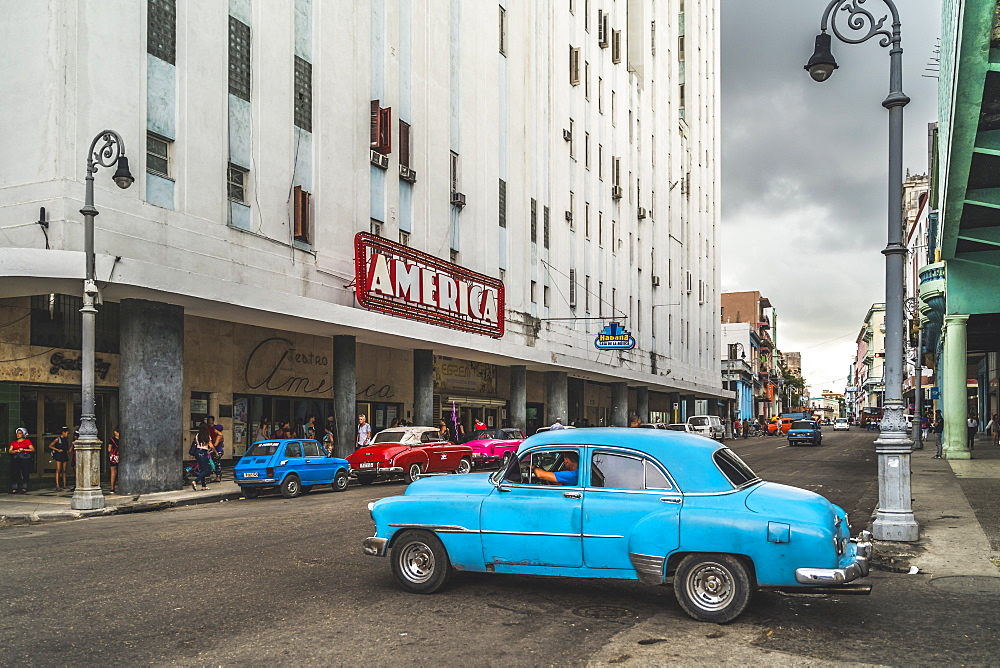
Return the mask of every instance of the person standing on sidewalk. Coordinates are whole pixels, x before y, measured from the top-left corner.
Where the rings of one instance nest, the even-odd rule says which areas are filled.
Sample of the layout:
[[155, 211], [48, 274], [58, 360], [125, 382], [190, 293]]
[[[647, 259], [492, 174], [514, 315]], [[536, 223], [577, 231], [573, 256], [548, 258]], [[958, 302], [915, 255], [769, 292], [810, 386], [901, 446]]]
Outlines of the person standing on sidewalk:
[[366, 416], [363, 414], [358, 416], [357, 438], [356, 449], [359, 449], [368, 445], [371, 440], [371, 426], [367, 423]]
[[120, 434], [118, 428], [114, 428], [112, 437], [109, 440], [107, 448], [108, 453], [110, 476], [110, 493], [114, 494], [116, 489], [118, 469], [120, 458], [119, 446], [120, 444]]
[[28, 437], [28, 431], [22, 427], [15, 430], [15, 439], [10, 443], [9, 450], [11, 461], [11, 489], [10, 494], [20, 493], [27, 494], [32, 460], [35, 449], [33, 444]]
[[60, 429], [60, 435], [52, 440], [48, 446], [51, 453], [52, 458], [56, 465], [55, 474], [55, 487], [56, 491], [62, 491], [68, 489], [67, 474], [67, 464], [69, 460], [70, 445], [69, 436], [69, 427], [65, 426]]
[[931, 429], [935, 436], [936, 442], [936, 453], [933, 458], [942, 458], [943, 450], [943, 430], [944, 426], [943, 417], [941, 411], [937, 410], [931, 425]]
[[994, 412], [987, 426], [987, 432], [991, 435], [994, 446], [1000, 446], [1000, 420], [998, 420], [998, 415]]
[[222, 463], [224, 448], [224, 441], [223, 426], [217, 423], [214, 427], [214, 434], [212, 460], [214, 464], [215, 475], [214, 482], [222, 482]]
[[977, 413], [975, 411], [971, 411], [967, 420], [968, 446], [970, 450], [974, 450], [974, 440], [979, 427], [979, 422]]
[[198, 474], [195, 480], [191, 482], [193, 490], [198, 490], [197, 484], [200, 483], [202, 490], [208, 490], [206, 479], [211, 470], [211, 455], [214, 450], [207, 425], [202, 425], [196, 437], [193, 446], [194, 453], [198, 466]]

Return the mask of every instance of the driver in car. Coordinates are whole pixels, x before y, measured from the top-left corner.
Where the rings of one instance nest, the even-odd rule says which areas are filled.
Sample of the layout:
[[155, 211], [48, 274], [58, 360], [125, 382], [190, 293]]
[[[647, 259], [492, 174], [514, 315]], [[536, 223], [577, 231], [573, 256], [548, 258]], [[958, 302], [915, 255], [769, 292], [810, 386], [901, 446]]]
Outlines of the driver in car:
[[534, 468], [534, 475], [536, 479], [559, 485], [574, 486], [578, 485], [578, 453], [573, 451], [563, 453], [563, 470], [555, 472], [550, 472], [538, 467]]

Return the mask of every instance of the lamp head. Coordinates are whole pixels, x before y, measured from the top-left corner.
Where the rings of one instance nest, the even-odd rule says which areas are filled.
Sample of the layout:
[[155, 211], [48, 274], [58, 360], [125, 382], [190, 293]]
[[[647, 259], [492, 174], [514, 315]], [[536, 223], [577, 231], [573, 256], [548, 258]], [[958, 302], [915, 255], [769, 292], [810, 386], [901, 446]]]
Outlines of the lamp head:
[[829, 78], [835, 69], [839, 68], [831, 51], [831, 36], [824, 32], [822, 32], [816, 36], [814, 52], [807, 63], [804, 67], [815, 81], [822, 82]]
[[123, 155], [118, 158], [117, 165], [117, 169], [113, 177], [114, 182], [122, 189], [127, 189], [134, 182], [134, 178], [130, 172], [127, 157]]

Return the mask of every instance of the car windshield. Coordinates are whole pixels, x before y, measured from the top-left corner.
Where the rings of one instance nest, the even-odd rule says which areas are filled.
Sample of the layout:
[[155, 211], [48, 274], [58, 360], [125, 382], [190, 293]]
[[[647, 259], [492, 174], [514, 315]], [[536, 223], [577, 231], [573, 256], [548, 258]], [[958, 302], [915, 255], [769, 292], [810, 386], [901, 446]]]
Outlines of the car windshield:
[[795, 421], [791, 423], [791, 429], [814, 429], [816, 425], [811, 421]]
[[243, 456], [248, 457], [261, 457], [274, 455], [280, 444], [276, 442], [260, 442], [253, 445], [249, 451]]
[[725, 447], [715, 452], [713, 457], [717, 465], [722, 472], [733, 485], [738, 488], [753, 481], [758, 480], [758, 476], [733, 452]]
[[708, 426], [709, 423], [708, 418], [702, 417], [691, 417], [688, 422], [693, 426]]
[[846, 423], [849, 421], [845, 418], [837, 418], [835, 421], [838, 423]]
[[667, 426], [668, 429], [673, 430], [682, 431], [686, 431], [686, 425], [684, 424], [671, 424]]

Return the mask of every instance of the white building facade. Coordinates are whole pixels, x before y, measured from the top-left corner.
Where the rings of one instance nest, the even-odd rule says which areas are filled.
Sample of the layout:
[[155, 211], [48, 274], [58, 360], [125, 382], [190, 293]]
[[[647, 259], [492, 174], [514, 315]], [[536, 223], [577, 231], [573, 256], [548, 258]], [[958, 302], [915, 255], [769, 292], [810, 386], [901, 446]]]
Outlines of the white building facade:
[[[23, 421], [38, 441], [79, 417], [79, 298], [84, 270], [82, 206], [87, 146], [106, 127], [122, 136], [136, 183], [120, 191], [104, 169], [96, 175], [96, 272], [102, 300], [98, 317], [98, 419], [102, 438], [122, 424], [123, 486], [146, 490], [171, 487], [166, 470], [178, 463], [193, 428], [210, 413], [222, 422], [231, 454], [241, 455], [264, 419], [293, 425], [311, 415], [332, 425], [340, 454], [353, 450], [355, 416], [363, 411], [378, 429], [394, 421], [508, 424], [531, 430], [557, 418], [591, 424], [624, 424], [629, 413], [671, 412], [679, 420], [701, 400], [719, 415], [732, 395], [721, 388], [718, 278], [719, 126], [719, 15], [718, 0], [413, 1], [263, 0], [107, 0], [16, 4], [0, 27], [9, 49], [0, 83], [2, 99], [26, 102], [0, 106], [8, 158], [0, 166], [0, 315], [13, 325], [0, 330], [0, 404], [6, 405], [5, 434]], [[413, 319], [414, 304], [374, 310], [361, 305], [372, 269], [357, 249], [364, 238], [388, 241], [388, 255], [503, 287], [492, 324], [502, 324], [502, 336], [466, 331], [470, 305], [448, 301], [443, 278], [419, 285], [431, 316]], [[597, 350], [594, 338], [612, 320], [635, 338], [634, 350]], [[161, 461], [158, 472], [129, 470], [129, 454]]]

